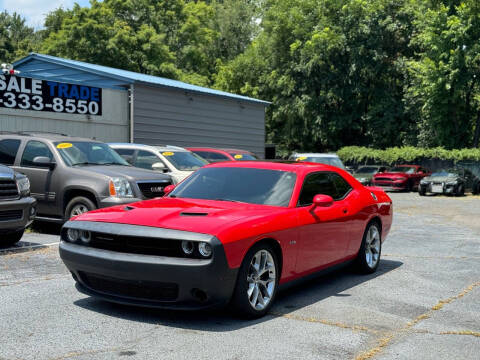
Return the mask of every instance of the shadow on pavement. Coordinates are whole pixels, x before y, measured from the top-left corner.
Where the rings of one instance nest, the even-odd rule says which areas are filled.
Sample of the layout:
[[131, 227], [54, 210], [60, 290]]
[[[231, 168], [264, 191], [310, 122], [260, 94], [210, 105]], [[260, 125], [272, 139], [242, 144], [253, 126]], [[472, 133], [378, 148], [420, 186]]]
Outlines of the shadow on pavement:
[[306, 282], [301, 283], [279, 293], [272, 308], [274, 315], [270, 314], [262, 318], [254, 320], [244, 320], [237, 317], [228, 309], [220, 309], [204, 311], [184, 311], [151, 309], [110, 303], [90, 297], [75, 301], [74, 304], [82, 308], [100, 313], [108, 316], [121, 318], [126, 320], [193, 330], [220, 332], [232, 331], [264, 322], [278, 316], [277, 314], [286, 314], [321, 301], [330, 297], [345, 297], [350, 295], [341, 293], [358, 285], [383, 275], [402, 266], [403, 262], [382, 259], [378, 269], [374, 274], [362, 275], [352, 272], [350, 267], [314, 278]]

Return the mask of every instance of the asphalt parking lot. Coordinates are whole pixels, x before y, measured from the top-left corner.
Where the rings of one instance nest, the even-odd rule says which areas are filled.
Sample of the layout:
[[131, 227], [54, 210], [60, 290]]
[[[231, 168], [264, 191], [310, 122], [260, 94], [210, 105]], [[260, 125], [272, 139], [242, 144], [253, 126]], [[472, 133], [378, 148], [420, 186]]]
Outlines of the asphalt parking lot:
[[0, 359], [245, 359], [249, 358], [300, 359], [478, 359], [480, 352], [480, 196], [470, 196], [460, 198], [437, 196], [421, 197], [414, 193], [391, 194], [394, 204], [394, 225], [383, 249], [382, 261], [377, 273], [365, 277], [347, 269], [319, 278], [280, 294], [270, 314], [262, 319], [251, 321], [239, 320], [227, 311], [193, 312], [158, 311], [110, 304], [90, 298], [77, 292], [73, 280], [59, 259], [56, 235], [30, 233], [26, 235], [19, 248], [0, 252]]

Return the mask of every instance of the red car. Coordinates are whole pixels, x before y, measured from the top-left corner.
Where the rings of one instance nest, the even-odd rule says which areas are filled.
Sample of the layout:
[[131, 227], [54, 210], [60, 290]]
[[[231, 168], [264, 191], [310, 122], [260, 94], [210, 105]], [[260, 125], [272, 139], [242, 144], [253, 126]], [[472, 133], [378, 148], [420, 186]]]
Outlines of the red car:
[[209, 163], [213, 163], [225, 161], [244, 161], [257, 160], [258, 158], [254, 154], [250, 152], [245, 150], [235, 149], [227, 149], [205, 148], [186, 148], [190, 151], [198, 155], [209, 162]]
[[329, 268], [354, 262], [364, 273], [373, 273], [380, 262], [381, 246], [391, 227], [392, 219], [392, 201], [381, 189], [365, 187], [343, 170], [332, 166], [310, 163], [275, 163], [254, 161], [219, 163], [205, 166], [175, 187], [170, 184], [166, 197], [93, 211], [74, 218], [65, 224], [61, 232], [60, 255], [76, 281], [77, 289], [86, 294], [114, 302], [144, 306], [186, 309], [195, 309], [230, 304], [247, 317], [258, 317], [264, 315], [273, 303], [279, 286]]
[[386, 191], [410, 191], [418, 189], [419, 184], [421, 179], [430, 175], [430, 171], [418, 165], [399, 165], [390, 169], [388, 172], [378, 173], [373, 176], [372, 181], [373, 186], [381, 187]]

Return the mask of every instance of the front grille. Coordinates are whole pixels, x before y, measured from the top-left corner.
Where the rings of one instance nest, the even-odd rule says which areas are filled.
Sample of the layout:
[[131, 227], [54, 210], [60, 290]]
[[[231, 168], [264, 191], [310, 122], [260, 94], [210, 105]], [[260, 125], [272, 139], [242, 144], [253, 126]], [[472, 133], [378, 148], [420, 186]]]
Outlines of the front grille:
[[176, 240], [153, 238], [144, 237], [120, 236], [93, 232], [91, 241], [88, 246], [95, 248], [123, 253], [161, 256], [178, 257], [184, 257], [184, 253], [181, 249], [181, 241]]
[[18, 196], [18, 191], [16, 183], [14, 180], [0, 180], [0, 199], [8, 199], [17, 198]]
[[137, 184], [140, 190], [145, 198], [150, 199], [157, 197], [162, 197], [164, 194], [164, 188], [169, 185], [171, 185], [171, 181], [167, 180], [163, 180], [165, 181], [155, 182], [138, 182]]
[[23, 211], [21, 210], [8, 210], [6, 211], [0, 211], [0, 222], [3, 221], [10, 221], [21, 220], [23, 217]]
[[159, 301], [173, 301], [177, 299], [178, 295], [178, 285], [174, 283], [168, 283], [149, 281], [129, 280], [113, 278], [101, 275], [83, 272], [79, 272], [80, 276], [86, 286], [94, 290], [105, 294], [132, 298]]
[[390, 178], [386, 178], [378, 177], [373, 180], [375, 181], [386, 181], [390, 182], [393, 180]]

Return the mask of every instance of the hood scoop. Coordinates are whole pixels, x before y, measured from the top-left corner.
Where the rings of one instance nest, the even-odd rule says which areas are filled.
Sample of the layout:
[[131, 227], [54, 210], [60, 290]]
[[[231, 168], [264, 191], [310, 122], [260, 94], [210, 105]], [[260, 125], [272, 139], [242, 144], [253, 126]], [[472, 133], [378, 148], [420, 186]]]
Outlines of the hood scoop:
[[136, 209], [135, 207], [129, 206], [128, 205], [124, 207], [123, 210], [128, 211]]
[[194, 216], [192, 217], [207, 216], [208, 214], [209, 213], [202, 212], [182, 212], [181, 211], [180, 216]]

